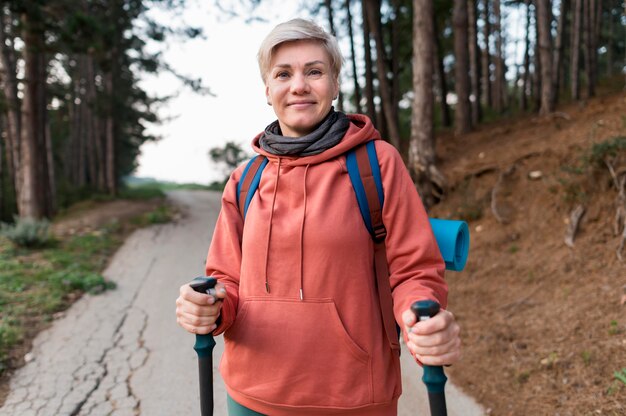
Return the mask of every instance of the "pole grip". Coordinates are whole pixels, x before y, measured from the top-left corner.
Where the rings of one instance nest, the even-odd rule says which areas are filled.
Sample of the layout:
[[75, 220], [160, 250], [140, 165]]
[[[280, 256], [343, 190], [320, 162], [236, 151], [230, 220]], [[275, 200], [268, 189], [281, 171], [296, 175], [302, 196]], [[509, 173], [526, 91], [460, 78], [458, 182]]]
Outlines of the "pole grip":
[[[445, 384], [447, 380], [442, 366], [433, 366], [423, 365], [423, 375], [422, 380], [426, 386], [428, 393], [431, 416], [447, 416], [447, 410], [445, 398]], [[436, 315], [440, 311], [440, 306], [437, 302], [430, 300], [414, 302], [411, 308], [418, 321], [425, 321]]]

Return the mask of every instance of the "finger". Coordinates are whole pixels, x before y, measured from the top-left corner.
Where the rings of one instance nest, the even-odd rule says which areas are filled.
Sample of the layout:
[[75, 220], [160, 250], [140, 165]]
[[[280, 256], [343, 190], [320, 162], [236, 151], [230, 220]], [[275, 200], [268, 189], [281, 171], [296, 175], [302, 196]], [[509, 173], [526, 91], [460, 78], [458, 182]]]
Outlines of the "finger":
[[407, 342], [407, 346], [411, 352], [415, 355], [426, 356], [439, 356], [448, 354], [454, 351], [460, 350], [461, 346], [461, 341], [459, 337], [448, 340], [448, 342], [431, 346], [426, 346], [418, 344], [412, 341]]
[[225, 299], [227, 296], [227, 292], [225, 287], [224, 284], [218, 282], [215, 287], [215, 294], [216, 298], [221, 299]]
[[422, 335], [427, 335], [436, 333], [444, 330], [455, 322], [454, 316], [451, 312], [442, 309], [438, 314], [431, 318], [427, 320], [418, 322], [411, 328], [411, 332], [415, 334]]
[[194, 326], [189, 324], [185, 322], [179, 321], [178, 323], [181, 327], [189, 332], [194, 334], [203, 335], [208, 334], [215, 330], [216, 326], [215, 324], [207, 326]]
[[409, 309], [406, 309], [402, 314], [402, 319], [404, 323], [407, 328], [407, 330], [414, 325], [417, 321], [415, 314]]
[[427, 356], [415, 355], [415, 359], [419, 360], [423, 365], [436, 366], [441, 366], [454, 364], [460, 360], [462, 355], [460, 350], [455, 350], [457, 351], [452, 351], [443, 355], [435, 356]]
[[187, 301], [183, 301], [177, 304], [177, 313], [186, 313], [191, 315], [200, 316], [215, 316], [219, 315], [223, 301], [219, 301], [215, 304], [209, 305], [204, 305], [200, 306]]
[[184, 323], [190, 326], [197, 327], [207, 327], [213, 325], [216, 321], [219, 315], [215, 316], [199, 316], [193, 315], [186, 313], [177, 313], [177, 319], [180, 323]]
[[443, 345], [448, 343], [454, 339], [459, 338], [460, 334], [460, 325], [453, 323], [442, 330], [437, 332], [424, 335], [418, 334], [412, 331], [408, 333], [408, 340], [422, 347], [430, 347]]
[[193, 303], [197, 305], [209, 305], [215, 303], [215, 299], [207, 294], [203, 293], [197, 292], [191, 288], [190, 284], [186, 284], [180, 287], [180, 295], [179, 297], [186, 301]]

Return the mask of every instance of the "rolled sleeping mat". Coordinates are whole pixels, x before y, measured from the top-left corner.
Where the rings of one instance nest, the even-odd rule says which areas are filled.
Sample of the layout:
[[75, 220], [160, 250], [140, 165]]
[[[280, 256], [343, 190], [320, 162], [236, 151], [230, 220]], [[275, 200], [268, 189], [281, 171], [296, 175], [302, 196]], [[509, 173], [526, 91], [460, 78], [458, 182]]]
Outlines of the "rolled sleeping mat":
[[446, 265], [446, 270], [459, 271], [463, 270], [467, 261], [469, 250], [469, 229], [466, 221], [456, 220], [450, 220], [430, 218], [430, 223], [439, 248]]

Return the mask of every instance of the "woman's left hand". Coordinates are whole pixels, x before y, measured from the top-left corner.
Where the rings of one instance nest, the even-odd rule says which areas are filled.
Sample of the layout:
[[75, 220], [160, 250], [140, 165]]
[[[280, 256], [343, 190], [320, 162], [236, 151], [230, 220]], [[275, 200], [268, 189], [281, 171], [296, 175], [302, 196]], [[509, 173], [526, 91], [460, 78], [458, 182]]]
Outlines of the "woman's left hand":
[[416, 359], [425, 365], [435, 366], [448, 365], [452, 364], [461, 358], [461, 349], [460, 328], [452, 313], [442, 308], [437, 315], [425, 321], [417, 322], [415, 315], [410, 309], [404, 312], [402, 316], [408, 336], [408, 341], [407, 346]]

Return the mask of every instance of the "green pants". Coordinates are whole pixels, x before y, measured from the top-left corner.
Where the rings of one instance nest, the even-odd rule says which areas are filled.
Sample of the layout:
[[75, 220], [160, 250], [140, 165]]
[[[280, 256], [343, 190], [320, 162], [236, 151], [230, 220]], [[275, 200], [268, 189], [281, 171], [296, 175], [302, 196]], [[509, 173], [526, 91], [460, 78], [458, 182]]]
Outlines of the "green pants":
[[236, 402], [227, 394], [227, 402], [228, 412], [229, 416], [265, 416], [265, 415], [249, 409], [241, 405]]

